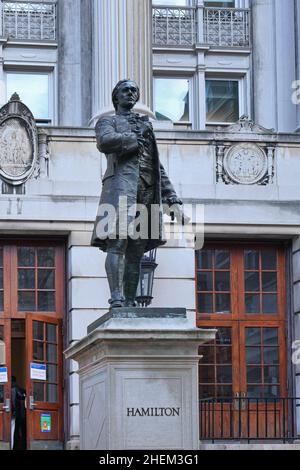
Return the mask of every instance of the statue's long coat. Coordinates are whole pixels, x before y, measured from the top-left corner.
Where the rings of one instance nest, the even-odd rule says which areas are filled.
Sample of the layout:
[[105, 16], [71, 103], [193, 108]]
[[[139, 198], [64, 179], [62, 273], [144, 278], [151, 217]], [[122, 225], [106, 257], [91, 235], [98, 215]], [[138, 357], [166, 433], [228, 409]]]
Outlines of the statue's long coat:
[[[126, 116], [120, 115], [101, 117], [96, 125], [96, 129], [97, 147], [101, 153], [105, 153], [107, 160], [107, 169], [102, 180], [103, 184], [99, 207], [104, 204], [111, 204], [117, 211], [119, 204], [119, 200], [120, 196], [127, 196], [128, 200], [128, 208], [137, 202], [137, 191], [139, 175], [139, 167], [138, 144], [137, 135], [133, 132]], [[155, 188], [155, 194], [153, 203], [160, 205], [167, 202], [169, 198], [176, 197], [175, 191], [165, 172], [165, 171], [159, 160], [159, 155], [155, 138], [153, 135], [153, 155], [155, 178], [156, 183]], [[97, 226], [102, 217], [98, 209], [91, 244], [92, 246], [96, 246], [105, 251], [108, 237], [114, 232], [115, 228], [107, 231], [107, 227], [101, 232]], [[162, 216], [159, 217], [159, 236], [155, 239], [149, 239], [146, 247], [145, 252], [165, 243], [163, 236]], [[118, 216], [114, 222], [118, 225]]]

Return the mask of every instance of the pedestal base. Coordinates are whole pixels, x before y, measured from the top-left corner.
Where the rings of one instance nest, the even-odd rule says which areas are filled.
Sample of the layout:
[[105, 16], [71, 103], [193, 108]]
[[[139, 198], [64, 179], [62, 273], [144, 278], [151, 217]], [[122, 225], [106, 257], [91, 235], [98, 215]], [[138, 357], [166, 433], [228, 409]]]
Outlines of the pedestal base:
[[65, 352], [66, 358], [78, 361], [80, 381], [80, 448], [93, 450], [130, 449], [199, 449], [198, 425], [198, 345], [214, 338], [216, 330], [203, 330], [196, 328], [193, 321], [188, 319], [184, 309], [133, 309], [114, 309], [89, 327], [90, 334]]

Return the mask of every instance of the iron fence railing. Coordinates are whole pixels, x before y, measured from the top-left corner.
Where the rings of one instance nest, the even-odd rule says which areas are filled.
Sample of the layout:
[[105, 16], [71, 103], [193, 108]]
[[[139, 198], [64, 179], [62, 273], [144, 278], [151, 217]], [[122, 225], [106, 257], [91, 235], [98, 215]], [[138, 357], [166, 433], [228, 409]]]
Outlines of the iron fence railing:
[[208, 45], [232, 47], [250, 47], [250, 9], [224, 8], [202, 7], [181, 7], [153, 6], [153, 46], [191, 46], [197, 43], [203, 43]]
[[10, 39], [33, 40], [43, 41], [48, 40], [52, 41], [56, 40], [56, 1], [49, 0], [41, 2], [42, 1], [7, 1], [1, 0], [0, 6], [1, 10], [1, 35]]
[[300, 433], [300, 398], [259, 398], [236, 397], [232, 398], [216, 398], [200, 400], [199, 405], [199, 421], [200, 441], [245, 441], [249, 442], [258, 441], [278, 441], [282, 443], [288, 443], [299, 439]]

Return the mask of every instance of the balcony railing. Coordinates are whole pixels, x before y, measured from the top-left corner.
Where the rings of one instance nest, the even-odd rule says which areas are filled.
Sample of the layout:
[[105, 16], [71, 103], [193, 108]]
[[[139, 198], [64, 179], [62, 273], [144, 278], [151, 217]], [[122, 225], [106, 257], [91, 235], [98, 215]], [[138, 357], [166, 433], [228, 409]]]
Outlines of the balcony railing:
[[232, 398], [220, 398], [200, 400], [199, 404], [200, 432], [200, 441], [245, 441], [249, 442], [258, 441], [278, 441], [282, 443], [290, 443], [299, 439], [300, 433], [300, 398], [249, 398], [240, 396]]
[[153, 7], [153, 43], [156, 45], [168, 45], [177, 46], [179, 45], [184, 46], [194, 44], [196, 41], [196, 32], [197, 28], [196, 21], [196, 11], [194, 7]]
[[153, 9], [153, 46], [192, 46], [198, 43], [202, 43], [215, 46], [238, 47], [250, 47], [250, 9], [224, 8], [200, 7], [173, 7], [155, 6]]
[[48, 0], [43, 2], [37, 1], [4, 1], [2, 0], [0, 4], [1, 12], [1, 35], [10, 39], [47, 41], [52, 41], [56, 40], [56, 1]]
[[204, 42], [210, 45], [235, 47], [233, 46], [249, 47], [250, 43], [250, 20], [249, 22], [250, 11], [246, 9], [206, 8], [204, 10]]

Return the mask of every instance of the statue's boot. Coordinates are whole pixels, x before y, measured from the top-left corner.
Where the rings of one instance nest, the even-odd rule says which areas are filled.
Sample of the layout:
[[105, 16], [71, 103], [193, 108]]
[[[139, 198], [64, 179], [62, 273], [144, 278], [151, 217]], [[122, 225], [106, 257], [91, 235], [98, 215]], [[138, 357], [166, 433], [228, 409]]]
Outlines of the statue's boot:
[[137, 289], [140, 273], [140, 260], [132, 262], [126, 260], [125, 264], [124, 283], [124, 290], [125, 302], [124, 307], [136, 307], [136, 303], [135, 301]]
[[105, 266], [107, 276], [111, 295], [111, 299], [109, 299], [109, 303], [112, 308], [118, 308], [123, 307], [124, 303], [124, 298], [122, 294], [122, 287], [124, 272], [124, 256], [121, 254], [112, 253], [108, 252], [106, 259]]

